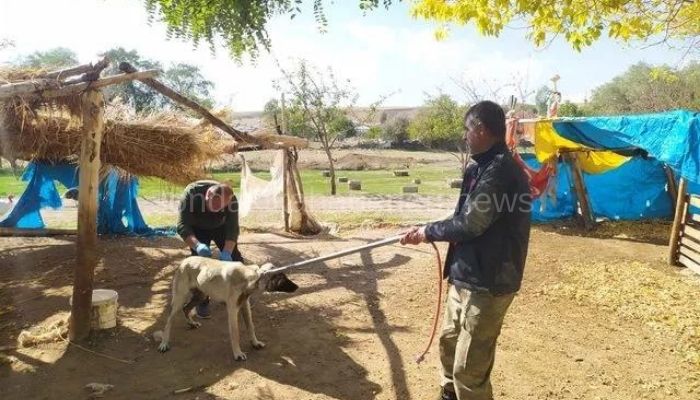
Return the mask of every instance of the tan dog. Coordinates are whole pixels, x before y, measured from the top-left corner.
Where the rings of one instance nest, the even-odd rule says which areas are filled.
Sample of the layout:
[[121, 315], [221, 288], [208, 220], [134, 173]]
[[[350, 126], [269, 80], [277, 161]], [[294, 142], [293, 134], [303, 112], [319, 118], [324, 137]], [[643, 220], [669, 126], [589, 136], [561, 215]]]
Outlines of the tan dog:
[[175, 271], [172, 284], [171, 311], [162, 335], [159, 351], [164, 352], [170, 350], [170, 334], [173, 317], [182, 309], [188, 324], [192, 328], [197, 328], [201, 325], [189, 316], [193, 308], [208, 297], [213, 301], [225, 302], [227, 308], [230, 339], [235, 361], [246, 361], [246, 354], [241, 351], [238, 318], [240, 310], [249, 333], [252, 346], [259, 350], [266, 345], [257, 339], [252, 319], [249, 297], [257, 292], [294, 292], [298, 287], [282, 273], [264, 274], [275, 266], [269, 263], [260, 267], [256, 265], [245, 265], [239, 262], [227, 262], [204, 257], [192, 256], [185, 259]]

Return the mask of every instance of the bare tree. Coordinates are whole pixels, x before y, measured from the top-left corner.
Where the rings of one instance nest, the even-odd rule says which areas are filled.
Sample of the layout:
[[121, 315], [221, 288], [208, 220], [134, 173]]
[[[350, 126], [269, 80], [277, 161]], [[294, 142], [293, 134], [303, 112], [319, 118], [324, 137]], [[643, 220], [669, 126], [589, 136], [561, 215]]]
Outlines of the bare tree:
[[330, 67], [325, 74], [312, 67], [304, 60], [299, 60], [296, 67], [292, 72], [280, 67], [284, 83], [277, 85], [280, 90], [289, 93], [290, 104], [289, 113], [290, 131], [301, 135], [308, 134], [320, 142], [327, 157], [329, 163], [331, 194], [335, 195], [337, 191], [335, 175], [335, 168], [332, 151], [337, 141], [343, 132], [338, 129], [334, 129], [339, 119], [347, 118], [348, 110], [353, 108], [358, 96], [354, 89], [350, 87], [348, 80], [340, 84]]

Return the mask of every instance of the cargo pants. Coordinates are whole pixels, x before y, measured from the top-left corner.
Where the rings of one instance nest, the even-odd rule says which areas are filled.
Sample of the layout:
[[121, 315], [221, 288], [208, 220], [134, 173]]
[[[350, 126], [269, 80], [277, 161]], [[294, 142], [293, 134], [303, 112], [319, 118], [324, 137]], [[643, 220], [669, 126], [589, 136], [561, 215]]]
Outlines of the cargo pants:
[[515, 294], [494, 296], [487, 292], [476, 292], [450, 285], [446, 299], [443, 323], [440, 339], [440, 357], [442, 372], [442, 386], [447, 390], [453, 389], [459, 400], [489, 400], [493, 399], [490, 377], [495, 358], [496, 345], [505, 315], [513, 299]]

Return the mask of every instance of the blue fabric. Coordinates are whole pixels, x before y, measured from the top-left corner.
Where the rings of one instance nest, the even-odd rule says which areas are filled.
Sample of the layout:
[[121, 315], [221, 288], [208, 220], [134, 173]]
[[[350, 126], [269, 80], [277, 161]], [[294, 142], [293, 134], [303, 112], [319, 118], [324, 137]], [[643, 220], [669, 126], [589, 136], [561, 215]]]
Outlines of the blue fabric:
[[29, 183], [11, 211], [0, 221], [0, 227], [13, 227], [27, 229], [39, 229], [45, 226], [39, 210], [48, 207], [55, 209], [62, 207], [61, 197], [56, 188], [54, 181], [57, 181], [69, 188], [77, 186], [78, 177], [76, 167], [69, 165], [55, 165], [30, 163], [26, 169], [21, 179]]
[[592, 148], [613, 150], [632, 147], [641, 148], [660, 161], [667, 164], [682, 176], [691, 181], [700, 183], [700, 115], [693, 112], [681, 110], [663, 113], [609, 117], [598, 117], [567, 119], [553, 121], [553, 128], [563, 137]]
[[601, 174], [584, 174], [584, 182], [587, 189], [592, 209], [595, 217], [613, 220], [632, 220], [670, 218], [674, 207], [669, 194], [666, 189], [667, 179], [661, 162], [654, 159], [644, 159], [635, 157], [619, 167]]
[[[541, 196], [533, 201], [531, 217], [534, 222], [546, 222], [563, 219], [570, 218], [574, 215], [574, 207], [575, 193], [572, 193], [571, 175], [569, 166], [559, 162], [557, 174], [553, 179], [556, 179], [556, 200], [551, 199], [546, 195]], [[541, 165], [533, 154], [520, 154], [523, 161], [531, 168], [540, 169]], [[543, 208], [542, 202], [545, 203]]]
[[[600, 174], [584, 174], [584, 180], [588, 193], [594, 217], [615, 220], [632, 220], [670, 218], [674, 206], [666, 189], [666, 177], [660, 161], [652, 159], [633, 158], [616, 169]], [[532, 220], [536, 222], [546, 222], [569, 218], [575, 215], [574, 205], [577, 199], [572, 183], [571, 171], [567, 164], [559, 163], [556, 178], [556, 203], [545, 194], [533, 202]], [[542, 166], [532, 154], [523, 154], [522, 158], [531, 168], [538, 169]], [[690, 184], [689, 189], [700, 190], [700, 185]], [[543, 209], [542, 201], [546, 202]]]
[[137, 203], [138, 185], [138, 180], [134, 176], [128, 179], [120, 179], [119, 174], [112, 169], [103, 179], [100, 184], [98, 219], [97, 232], [103, 234], [129, 234], [148, 235], [154, 233], [152, 229], [145, 223]]
[[[56, 209], [62, 207], [62, 199], [56, 188], [55, 181], [59, 182], [68, 188], [78, 187], [78, 171], [76, 165], [64, 164], [53, 165], [33, 162], [28, 165], [21, 179], [29, 183], [14, 207], [0, 222], [0, 226], [28, 229], [40, 229], [46, 227], [39, 211], [47, 207]], [[97, 232], [103, 234], [171, 235], [172, 231], [164, 230], [153, 231], [145, 222], [138, 206], [137, 198], [138, 190], [138, 182], [137, 178], [121, 179], [115, 171], [110, 171], [100, 184], [98, 196], [98, 221]]]

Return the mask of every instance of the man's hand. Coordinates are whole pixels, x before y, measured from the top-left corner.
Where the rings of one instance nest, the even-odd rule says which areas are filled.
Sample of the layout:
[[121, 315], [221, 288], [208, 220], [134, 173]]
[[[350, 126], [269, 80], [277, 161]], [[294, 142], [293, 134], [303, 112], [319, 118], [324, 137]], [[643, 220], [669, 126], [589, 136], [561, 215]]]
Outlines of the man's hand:
[[194, 249], [198, 256], [207, 257], [211, 257], [212, 253], [209, 247], [206, 245], [202, 243], [198, 243]]
[[231, 252], [225, 250], [221, 250], [223, 251], [220, 251], [220, 258], [218, 258], [222, 261], [232, 261], [232, 256]]
[[414, 226], [406, 233], [404, 235], [400, 242], [403, 245], [411, 244], [412, 245], [417, 245], [421, 243], [427, 242], [425, 234], [425, 227]]

